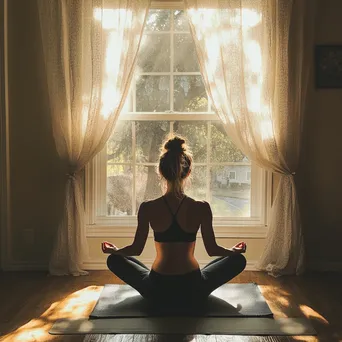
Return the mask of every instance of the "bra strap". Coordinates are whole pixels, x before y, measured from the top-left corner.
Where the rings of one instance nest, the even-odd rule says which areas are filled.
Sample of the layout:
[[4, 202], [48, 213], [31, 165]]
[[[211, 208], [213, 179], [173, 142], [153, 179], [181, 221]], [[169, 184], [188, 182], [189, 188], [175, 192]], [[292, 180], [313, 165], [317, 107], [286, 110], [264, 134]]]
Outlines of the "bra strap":
[[163, 195], [162, 198], [163, 198], [166, 205], [172, 216], [174, 217], [174, 215], [165, 197]]
[[177, 209], [175, 214], [174, 215], [175, 218], [176, 216], [177, 215], [180, 208], [186, 196], [185, 194], [179, 205]]
[[175, 218], [184, 200], [186, 196], [185, 194], [181, 201], [175, 213], [175, 214], [172, 212], [171, 208], [168, 203], [165, 197], [163, 196], [162, 196], [166, 205], [168, 208], [170, 212], [173, 217], [174, 218]]

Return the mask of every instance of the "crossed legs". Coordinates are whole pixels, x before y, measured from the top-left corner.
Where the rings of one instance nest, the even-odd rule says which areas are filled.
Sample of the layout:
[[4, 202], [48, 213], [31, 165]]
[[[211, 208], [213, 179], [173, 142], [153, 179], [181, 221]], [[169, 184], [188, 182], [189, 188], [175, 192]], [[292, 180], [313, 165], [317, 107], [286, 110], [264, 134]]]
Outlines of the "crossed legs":
[[149, 276], [150, 271], [148, 267], [134, 257], [123, 256], [112, 254], [107, 257], [107, 265], [110, 270], [118, 277], [126, 283], [136, 289], [143, 297], [148, 298], [150, 293], [151, 287]]
[[209, 296], [211, 292], [232, 279], [242, 272], [246, 266], [246, 258], [241, 254], [235, 254], [230, 256], [220, 257], [215, 259], [202, 268], [201, 272], [202, 274], [202, 290], [205, 296]]
[[[230, 256], [220, 257], [212, 261], [201, 269], [202, 276], [196, 290], [199, 290], [204, 297], [209, 296], [211, 292], [232, 279], [243, 271], [246, 265], [246, 258], [241, 254], [235, 254]], [[151, 281], [149, 277], [149, 268], [134, 257], [128, 257], [112, 254], [107, 258], [107, 265], [110, 270], [123, 281], [137, 290], [144, 298], [150, 298], [153, 294]], [[172, 291], [172, 288], [168, 289], [165, 289], [165, 296], [168, 296], [168, 291]], [[159, 290], [164, 291], [163, 289], [157, 289]]]

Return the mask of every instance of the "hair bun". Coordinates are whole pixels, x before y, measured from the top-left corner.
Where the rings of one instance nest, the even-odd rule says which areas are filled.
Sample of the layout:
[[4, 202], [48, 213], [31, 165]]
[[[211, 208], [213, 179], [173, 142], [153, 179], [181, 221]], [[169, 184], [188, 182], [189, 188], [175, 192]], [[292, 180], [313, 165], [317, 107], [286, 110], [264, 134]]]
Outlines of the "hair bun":
[[182, 153], [186, 151], [185, 145], [184, 147], [183, 145], [185, 144], [185, 140], [177, 136], [171, 139], [170, 139], [165, 143], [164, 148], [169, 152]]

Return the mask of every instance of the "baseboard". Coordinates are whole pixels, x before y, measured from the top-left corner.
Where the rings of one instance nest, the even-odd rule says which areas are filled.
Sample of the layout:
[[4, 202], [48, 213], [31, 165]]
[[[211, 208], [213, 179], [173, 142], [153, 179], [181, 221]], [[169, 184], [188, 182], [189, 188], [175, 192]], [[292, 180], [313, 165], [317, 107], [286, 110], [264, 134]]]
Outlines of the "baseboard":
[[315, 262], [310, 262], [308, 266], [307, 265], [307, 270], [321, 272], [342, 272], [342, 262], [340, 261], [338, 261], [334, 262], [330, 261], [325, 262], [319, 261]]
[[48, 271], [48, 265], [43, 263], [15, 262], [11, 262], [6, 264], [3, 266], [3, 271]]

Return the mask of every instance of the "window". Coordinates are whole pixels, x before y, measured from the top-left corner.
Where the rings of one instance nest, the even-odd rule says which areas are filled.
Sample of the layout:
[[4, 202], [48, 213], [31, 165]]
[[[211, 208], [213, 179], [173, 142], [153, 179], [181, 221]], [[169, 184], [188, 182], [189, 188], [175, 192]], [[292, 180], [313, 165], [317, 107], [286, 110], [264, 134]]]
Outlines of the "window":
[[236, 171], [229, 171], [229, 180], [236, 180]]
[[113, 134], [106, 147], [94, 160], [88, 171], [87, 194], [88, 199], [89, 222], [95, 224], [121, 225], [125, 222], [132, 223], [142, 202], [163, 195], [157, 166], [161, 145], [168, 133], [178, 133], [186, 137], [193, 154], [194, 165], [191, 182], [186, 192], [195, 198], [208, 201], [211, 205], [215, 221], [224, 225], [235, 224], [263, 224], [266, 199], [265, 194], [266, 183], [265, 173], [251, 163], [245, 155], [232, 143], [212, 108], [202, 80], [196, 56], [195, 48], [184, 12], [180, 10], [162, 9], [151, 9], [148, 16], [143, 38], [139, 53], [135, 75], [132, 81], [130, 93]]
[[251, 180], [251, 173], [252, 172], [248, 171], [246, 173], [246, 179], [249, 183]]

